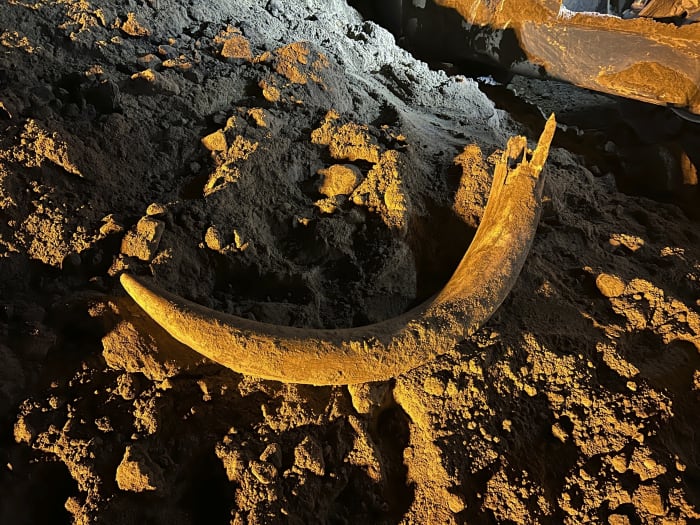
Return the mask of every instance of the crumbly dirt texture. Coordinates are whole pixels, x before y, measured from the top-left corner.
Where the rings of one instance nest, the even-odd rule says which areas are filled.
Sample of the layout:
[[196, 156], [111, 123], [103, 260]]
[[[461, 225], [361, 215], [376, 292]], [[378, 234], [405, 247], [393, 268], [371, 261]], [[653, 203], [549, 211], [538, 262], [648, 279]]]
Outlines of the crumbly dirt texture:
[[[393, 37], [339, 0], [225, 1], [4, 0], [0, 10], [0, 523], [212, 524], [343, 523], [693, 524], [700, 520], [700, 441], [696, 430], [700, 384], [700, 232], [697, 225], [699, 128], [660, 108], [613, 99], [556, 83], [515, 79], [508, 89], [430, 69], [396, 46]], [[437, 360], [389, 382], [337, 387], [290, 385], [240, 375], [208, 361], [172, 339], [127, 298], [117, 280], [122, 271], [151, 276], [160, 286], [208, 307], [260, 321], [307, 327], [352, 327], [394, 317], [435, 293], [448, 280], [479, 224], [496, 162], [510, 135], [523, 134], [535, 141], [552, 110], [560, 123], [548, 162], [543, 214], [529, 257], [512, 293], [484, 328]]]

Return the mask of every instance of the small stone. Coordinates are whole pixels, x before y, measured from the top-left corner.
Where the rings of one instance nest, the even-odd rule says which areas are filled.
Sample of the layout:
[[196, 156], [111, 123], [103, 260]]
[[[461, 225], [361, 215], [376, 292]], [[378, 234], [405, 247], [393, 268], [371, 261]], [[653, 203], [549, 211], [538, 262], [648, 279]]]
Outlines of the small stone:
[[157, 51], [159, 55], [168, 59], [173, 59], [177, 57], [178, 53], [176, 49], [171, 45], [160, 45]]
[[295, 466], [313, 473], [319, 476], [325, 475], [325, 465], [322, 448], [313, 438], [307, 436], [295, 449], [294, 453], [295, 459]]
[[164, 480], [161, 470], [150, 458], [145, 451], [140, 450], [132, 446], [127, 446], [122, 460], [117, 469], [116, 476], [116, 482], [120, 490], [140, 493], [146, 491], [154, 491], [164, 486]]
[[157, 383], [161, 383], [190, 366], [196, 366], [196, 362], [188, 360], [194, 355], [187, 351], [183, 354], [184, 347], [173, 341], [165, 342], [162, 338], [165, 334], [156, 329], [144, 326], [141, 320], [133, 317], [132, 321], [121, 320], [102, 337], [102, 355], [109, 367], [115, 370], [128, 372], [129, 376], [119, 379], [125, 381], [124, 388], [115, 392], [126, 399], [133, 398], [137, 394], [133, 391], [137, 388], [131, 385], [137, 377], [143, 376]]
[[249, 247], [250, 243], [248, 242], [244, 242], [242, 237], [240, 233], [236, 230], [234, 230], [233, 233], [234, 237], [233, 242], [234, 240], [233, 244], [238, 251], [244, 251]]
[[360, 414], [369, 414], [381, 406], [386, 396], [389, 386], [389, 382], [375, 382], [373, 383], [364, 383], [348, 385], [348, 390], [351, 396], [351, 400], [354, 408]]
[[610, 461], [611, 465], [615, 471], [621, 474], [627, 472], [628, 468], [627, 460], [621, 455], [613, 457]]
[[157, 203], [152, 203], [147, 207], [146, 212], [147, 216], [151, 216], [151, 217], [164, 215], [167, 211], [167, 209], [164, 205]]
[[268, 81], [263, 80], [259, 82], [259, 86], [262, 90], [262, 94], [265, 99], [270, 102], [274, 103], [279, 101], [281, 97], [281, 93], [279, 89]]
[[72, 496], [67, 498], [64, 507], [68, 512], [74, 516], [77, 516], [82, 510], [82, 505], [79, 499]]
[[151, 31], [138, 20], [134, 12], [129, 12], [127, 15], [127, 20], [122, 24], [120, 29], [126, 34], [133, 37], [146, 37], [151, 35]]
[[261, 454], [259, 458], [261, 461], [268, 462], [272, 464], [277, 468], [281, 468], [282, 464], [282, 451], [281, 446], [277, 443], [270, 443]]
[[220, 443], [216, 445], [215, 452], [217, 457], [221, 460], [229, 481], [236, 483], [239, 483], [245, 471], [247, 463], [242, 452], [236, 446], [229, 443]]
[[268, 127], [265, 119], [265, 111], [261, 108], [250, 108], [247, 113], [255, 122], [258, 127]]
[[465, 510], [467, 506], [462, 497], [456, 494], [448, 494], [447, 499], [448, 506], [451, 511], [455, 514], [457, 514]]
[[217, 130], [217, 131], [208, 135], [201, 139], [201, 142], [208, 151], [215, 152], [226, 151], [228, 146], [227, 145], [226, 136], [222, 130]]
[[602, 273], [596, 278], [596, 285], [603, 296], [610, 298], [618, 297], [623, 294], [626, 287], [625, 283], [618, 277], [613, 275]]
[[319, 170], [318, 172], [323, 178], [318, 192], [328, 197], [332, 197], [340, 195], [348, 195], [352, 193], [357, 186], [362, 175], [360, 171], [356, 166], [345, 164], [336, 164], [327, 168]]
[[29, 444], [33, 440], [36, 433], [32, 426], [27, 423], [24, 416], [19, 416], [14, 426], [14, 438], [17, 443], [25, 443]]
[[333, 198], [326, 198], [314, 202], [314, 204], [322, 214], [333, 214], [338, 210], [338, 206]]
[[181, 90], [178, 84], [170, 78], [149, 68], [143, 71], [136, 73], [131, 76], [131, 80], [135, 82], [137, 88], [146, 93], [154, 94], [159, 93], [175, 95], [179, 95]]
[[119, 376], [116, 382], [115, 393], [120, 396], [125, 400], [130, 401], [135, 399], [138, 393], [138, 384], [135, 375], [130, 373], [126, 373]]
[[628, 517], [624, 515], [618, 514], [613, 514], [608, 517], [608, 521], [609, 525], [632, 525]]
[[667, 469], [664, 465], [659, 463], [653, 458], [650, 450], [640, 447], [639, 447], [634, 450], [630, 463], [630, 469], [639, 476], [642, 481], [645, 481], [656, 478], [666, 473]]
[[225, 40], [221, 51], [221, 56], [225, 58], [236, 59], [241, 59], [249, 61], [253, 59], [252, 53], [249, 41], [241, 34], [234, 34], [232, 37]]
[[77, 118], [80, 114], [80, 109], [77, 104], [73, 103], [69, 103], [64, 106], [63, 115], [68, 118]]
[[204, 240], [206, 247], [214, 251], [220, 251], [224, 249], [226, 243], [220, 231], [216, 227], [212, 226], [207, 229], [205, 236], [205, 240]]
[[568, 436], [565, 430], [557, 423], [555, 423], [554, 425], [553, 423], [551, 430], [553, 435], [563, 443], [565, 443], [568, 437]]
[[162, 61], [157, 55], [150, 53], [143, 56], [137, 58], [136, 62], [140, 67], [144, 69], [155, 68], [159, 66], [162, 62]]
[[188, 80], [196, 84], [201, 84], [205, 78], [205, 74], [201, 71], [191, 68], [189, 68], [184, 71], [184, 77]]
[[54, 99], [54, 95], [51, 86], [40, 85], [33, 88], [29, 91], [29, 97], [33, 105], [38, 106], [46, 106]]
[[121, 248], [121, 253], [129, 257], [134, 257], [147, 262], [153, 259], [157, 250], [165, 225], [162, 221], [147, 216], [141, 218], [133, 229], [126, 233], [122, 241]]
[[105, 433], [114, 431], [110, 420], [106, 415], [95, 420], [95, 425], [100, 431]]
[[265, 485], [273, 483], [278, 474], [277, 468], [270, 463], [262, 461], [256, 461], [254, 460], [250, 462], [251, 472], [256, 479]]
[[80, 254], [73, 252], [66, 255], [63, 259], [61, 263], [61, 268], [64, 270], [70, 269], [74, 269], [80, 267], [82, 260]]
[[123, 232], [124, 228], [117, 222], [112, 214], [105, 216], [102, 220], [103, 223], [99, 230], [102, 236], [106, 236], [111, 234]]
[[661, 495], [657, 486], [655, 485], [640, 485], [633, 495], [633, 501], [636, 507], [654, 516], [665, 516], [665, 509]]

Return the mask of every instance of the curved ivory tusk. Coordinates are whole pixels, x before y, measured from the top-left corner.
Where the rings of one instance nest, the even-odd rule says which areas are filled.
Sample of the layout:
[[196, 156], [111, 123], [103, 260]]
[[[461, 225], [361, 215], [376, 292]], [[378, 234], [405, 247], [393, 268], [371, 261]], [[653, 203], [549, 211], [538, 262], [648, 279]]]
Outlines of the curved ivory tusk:
[[[498, 308], [513, 286], [528, 254], [538, 224], [544, 178], [541, 174], [556, 126], [553, 115], [548, 121], [537, 147], [529, 160], [526, 153], [527, 144], [525, 137], [512, 137], [496, 169], [489, 198], [481, 223], [469, 248], [449, 282], [436, 296], [401, 316], [368, 326], [344, 329], [306, 329], [262, 323], [214, 311], [159, 289], [143, 278], [122, 273], [121, 284], [140, 307], [177, 340], [216, 362], [237, 372], [279, 381], [320, 385], [357, 383], [386, 380], [419, 366], [454, 347], [456, 343], [476, 331]], [[522, 160], [513, 168], [508, 165], [522, 156]]]

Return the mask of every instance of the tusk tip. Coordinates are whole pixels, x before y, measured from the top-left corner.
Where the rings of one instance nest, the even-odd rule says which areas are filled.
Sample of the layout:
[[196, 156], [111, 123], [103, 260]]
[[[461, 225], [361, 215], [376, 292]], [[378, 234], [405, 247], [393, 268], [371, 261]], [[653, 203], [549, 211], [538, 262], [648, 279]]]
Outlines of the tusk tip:
[[131, 275], [127, 273], [122, 273], [119, 278], [121, 284], [128, 293], [130, 289], [139, 284], [137, 280]]
[[120, 284], [131, 298], [138, 304], [143, 307], [143, 305], [152, 294], [151, 290], [137, 277], [125, 272], [120, 275]]
[[549, 149], [556, 131], [557, 123], [553, 112], [547, 120], [530, 163], [538, 172], [541, 171], [544, 166], [549, 154]]

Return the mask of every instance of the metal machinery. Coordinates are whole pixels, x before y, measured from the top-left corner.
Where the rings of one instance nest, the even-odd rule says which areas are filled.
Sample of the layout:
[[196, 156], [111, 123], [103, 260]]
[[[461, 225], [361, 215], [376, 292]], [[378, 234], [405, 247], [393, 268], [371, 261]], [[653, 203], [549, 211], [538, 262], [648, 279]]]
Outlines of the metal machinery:
[[700, 120], [700, 0], [389, 0], [354, 2], [355, 7], [388, 28], [402, 45], [424, 60], [454, 63], [475, 62], [506, 72], [563, 80], [585, 88], [673, 108], [691, 120]]

